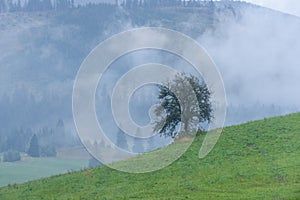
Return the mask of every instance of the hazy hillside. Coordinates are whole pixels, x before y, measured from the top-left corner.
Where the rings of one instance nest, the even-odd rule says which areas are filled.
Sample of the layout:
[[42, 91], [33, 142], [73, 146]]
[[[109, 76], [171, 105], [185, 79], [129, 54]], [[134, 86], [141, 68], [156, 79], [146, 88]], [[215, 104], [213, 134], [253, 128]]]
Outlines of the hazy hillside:
[[[62, 11], [24, 12], [4, 13], [0, 14], [0, 66], [1, 70], [0, 79], [0, 112], [1, 125], [0, 132], [10, 132], [14, 129], [25, 128], [37, 129], [45, 127], [54, 127], [59, 119], [63, 119], [68, 132], [75, 134], [71, 110], [71, 97], [73, 82], [82, 61], [97, 44], [115, 33], [133, 28], [147, 26], [156, 26], [170, 28], [183, 32], [197, 40], [205, 47], [220, 69], [225, 82], [229, 106], [227, 124], [234, 124], [250, 120], [297, 111], [299, 107], [298, 97], [299, 89], [293, 87], [297, 84], [299, 63], [297, 54], [300, 48], [298, 37], [300, 20], [295, 17], [289, 16], [245, 3], [237, 2], [216, 2], [216, 7], [212, 10], [206, 7], [202, 8], [165, 8], [145, 9], [140, 8], [132, 9], [117, 8], [112, 5], [94, 5]], [[177, 65], [164, 57], [153, 53], [147, 61], [149, 54], [133, 55], [121, 64], [128, 66], [153, 60], [172, 65]], [[113, 81], [104, 87], [99, 89], [99, 96], [107, 95], [112, 89]], [[123, 71], [113, 71], [107, 75], [107, 80], [114, 80], [121, 75]], [[288, 95], [290, 98], [281, 98]], [[264, 85], [263, 89], [258, 85]]]
[[[103, 167], [62, 175], [27, 183], [22, 185], [13, 185], [0, 189], [0, 199], [127, 199], [131, 198], [144, 199], [267, 199], [298, 199], [300, 195], [300, 161], [299, 157], [300, 149], [299, 142], [300, 138], [299, 127], [300, 113], [286, 116], [262, 120], [225, 128], [224, 132], [213, 151], [205, 159], [199, 159], [197, 155], [203, 136], [197, 138], [192, 146], [183, 156], [170, 166], [157, 172], [142, 174], [129, 174], [120, 172]], [[147, 156], [159, 155], [162, 149], [152, 153], [140, 156], [134, 159], [144, 160], [147, 167]], [[180, 147], [180, 143], [176, 143], [167, 148], [175, 150]], [[118, 163], [121, 165], [129, 162], [125, 161]], [[130, 163], [134, 166], [134, 161]], [[161, 161], [157, 160], [157, 164]]]

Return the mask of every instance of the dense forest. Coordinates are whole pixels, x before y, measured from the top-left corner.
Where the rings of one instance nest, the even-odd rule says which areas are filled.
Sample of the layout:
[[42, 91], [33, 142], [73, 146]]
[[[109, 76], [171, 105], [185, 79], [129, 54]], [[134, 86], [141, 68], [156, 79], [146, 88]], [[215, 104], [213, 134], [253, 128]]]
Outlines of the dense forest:
[[[15, 2], [11, 0], [0, 0], [0, 12], [14, 12], [23, 11], [27, 12], [34, 11], [60, 10], [70, 9], [83, 6], [81, 5], [75, 5], [74, 0], [57, 0], [53, 1], [49, 0], [28, 0], [23, 3], [19, 0]], [[182, 0], [128, 0], [120, 1], [116, 0], [114, 4], [115, 6], [119, 6], [127, 9], [144, 8], [151, 8], [174, 7], [209, 7], [214, 8], [214, 2], [210, 0], [209, 1], [195, 0], [190, 1]], [[96, 5], [90, 2], [88, 2], [84, 5], [86, 6]]]

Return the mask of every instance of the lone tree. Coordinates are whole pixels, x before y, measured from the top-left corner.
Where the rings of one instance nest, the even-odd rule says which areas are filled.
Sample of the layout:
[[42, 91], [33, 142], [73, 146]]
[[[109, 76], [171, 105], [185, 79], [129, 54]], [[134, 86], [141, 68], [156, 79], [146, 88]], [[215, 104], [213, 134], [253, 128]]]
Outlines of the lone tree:
[[[158, 97], [160, 106], [155, 109], [155, 113], [158, 117], [154, 124], [154, 131], [159, 133], [164, 136], [175, 138], [184, 136], [195, 133], [201, 130], [202, 131], [201, 123], [209, 123], [213, 117], [213, 113], [211, 101], [211, 94], [207, 86], [203, 81], [196, 77], [192, 75], [188, 75], [184, 73], [178, 73], [173, 80], [167, 82], [166, 84], [158, 86], [159, 88], [159, 93]], [[182, 131], [178, 133], [178, 127], [179, 123], [183, 127]], [[176, 95], [176, 94], [180, 96], [180, 101]], [[162, 117], [160, 116], [165, 115]]]
[[39, 146], [38, 139], [36, 135], [37, 134], [34, 134], [31, 139], [28, 151], [27, 152], [29, 156], [34, 157], [40, 157], [40, 151]]

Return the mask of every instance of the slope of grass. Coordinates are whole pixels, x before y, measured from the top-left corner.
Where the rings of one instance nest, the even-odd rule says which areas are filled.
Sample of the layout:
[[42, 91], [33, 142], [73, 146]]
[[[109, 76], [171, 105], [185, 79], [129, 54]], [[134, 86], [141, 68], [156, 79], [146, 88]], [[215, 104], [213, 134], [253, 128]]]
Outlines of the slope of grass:
[[[82, 171], [35, 181], [20, 185], [15, 185], [0, 189], [0, 199], [126, 199], [242, 199], [300, 199], [300, 113], [286, 116], [252, 122], [246, 124], [225, 128], [224, 133], [211, 153], [203, 159], [198, 159], [198, 151], [204, 136], [197, 137], [194, 143], [184, 155], [171, 165], [159, 171], [142, 174], [132, 174], [120, 172], [104, 167]], [[142, 155], [141, 159], [145, 159], [148, 155]], [[176, 150], [176, 143], [172, 148]], [[159, 156], [156, 162], [160, 163]]]

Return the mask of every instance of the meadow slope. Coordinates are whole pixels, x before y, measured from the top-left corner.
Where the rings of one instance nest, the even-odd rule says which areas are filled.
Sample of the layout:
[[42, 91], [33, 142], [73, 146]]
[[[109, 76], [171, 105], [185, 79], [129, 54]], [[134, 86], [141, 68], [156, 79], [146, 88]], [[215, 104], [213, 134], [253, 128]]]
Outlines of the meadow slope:
[[[225, 128], [223, 134], [212, 152], [203, 159], [198, 159], [198, 151], [204, 136], [197, 137], [194, 143], [184, 155], [170, 166], [156, 172], [141, 174], [132, 174], [120, 172], [104, 167], [95, 168], [39, 180], [19, 185], [12, 185], [0, 189], [0, 199], [100, 199], [226, 199], [300, 199], [300, 113], [291, 115], [262, 120]], [[142, 155], [135, 159], [146, 159], [148, 155]], [[181, 145], [176, 143], [171, 146], [176, 149], [176, 145]]]

